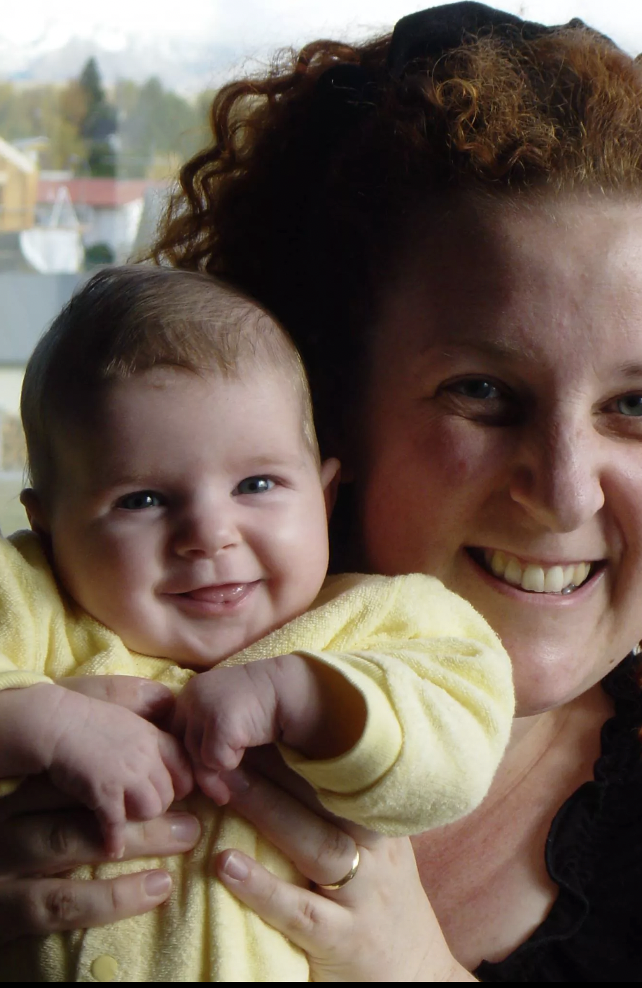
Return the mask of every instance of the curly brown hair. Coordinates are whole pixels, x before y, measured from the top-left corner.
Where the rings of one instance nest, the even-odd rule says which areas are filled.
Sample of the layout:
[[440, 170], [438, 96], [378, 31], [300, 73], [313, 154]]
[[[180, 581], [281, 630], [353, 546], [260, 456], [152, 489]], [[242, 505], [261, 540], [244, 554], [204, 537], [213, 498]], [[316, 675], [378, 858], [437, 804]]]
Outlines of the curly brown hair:
[[314, 396], [321, 413], [321, 439], [327, 410], [345, 407], [354, 387], [362, 351], [362, 338], [410, 220], [427, 200], [439, 209], [456, 194], [489, 197], [566, 193], [588, 188], [600, 194], [639, 192], [642, 182], [642, 74], [640, 65], [595, 31], [575, 23], [533, 37], [516, 27], [498, 33], [489, 28], [467, 35], [459, 48], [411, 60], [400, 75], [389, 68], [390, 35], [356, 47], [321, 40], [281, 59], [264, 78], [231, 83], [218, 92], [210, 114], [214, 141], [181, 169], [179, 190], [173, 199], [153, 254], [158, 262], [205, 271], [229, 281], [273, 311], [292, 334], [310, 370]]

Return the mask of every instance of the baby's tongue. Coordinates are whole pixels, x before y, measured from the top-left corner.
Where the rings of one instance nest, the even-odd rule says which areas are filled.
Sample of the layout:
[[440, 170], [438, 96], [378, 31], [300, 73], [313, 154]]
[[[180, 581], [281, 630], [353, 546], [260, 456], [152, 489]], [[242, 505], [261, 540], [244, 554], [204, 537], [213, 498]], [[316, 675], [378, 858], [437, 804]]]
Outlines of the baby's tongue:
[[195, 600], [200, 601], [214, 603], [222, 603], [233, 602], [240, 598], [248, 589], [248, 584], [244, 583], [237, 584], [233, 583], [203, 587], [192, 591], [186, 595]]

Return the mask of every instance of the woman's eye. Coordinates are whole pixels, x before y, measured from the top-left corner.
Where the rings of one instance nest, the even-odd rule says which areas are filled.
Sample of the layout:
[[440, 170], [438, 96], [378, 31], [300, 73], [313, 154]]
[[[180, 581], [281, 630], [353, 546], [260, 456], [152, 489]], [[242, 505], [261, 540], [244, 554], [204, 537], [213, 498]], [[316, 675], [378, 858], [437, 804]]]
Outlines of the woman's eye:
[[274, 488], [275, 483], [271, 478], [260, 476], [256, 476], [246, 478], [240, 482], [234, 492], [236, 494], [256, 494], [266, 492]]
[[642, 417], [642, 394], [630, 394], [617, 399], [615, 403], [618, 412], [623, 415], [630, 417]]
[[444, 382], [439, 389], [438, 393], [452, 413], [470, 420], [497, 426], [512, 425], [519, 421], [523, 414], [522, 404], [518, 396], [505, 386], [499, 385], [482, 376], [471, 376]]
[[468, 378], [453, 382], [448, 386], [448, 390], [455, 393], [474, 400], [490, 400], [503, 398], [503, 396], [499, 389], [488, 380], [481, 378]]
[[157, 507], [161, 506], [164, 502], [163, 498], [158, 493], [151, 491], [138, 491], [126, 495], [120, 498], [117, 503], [117, 507], [127, 510], [136, 511], [148, 508]]

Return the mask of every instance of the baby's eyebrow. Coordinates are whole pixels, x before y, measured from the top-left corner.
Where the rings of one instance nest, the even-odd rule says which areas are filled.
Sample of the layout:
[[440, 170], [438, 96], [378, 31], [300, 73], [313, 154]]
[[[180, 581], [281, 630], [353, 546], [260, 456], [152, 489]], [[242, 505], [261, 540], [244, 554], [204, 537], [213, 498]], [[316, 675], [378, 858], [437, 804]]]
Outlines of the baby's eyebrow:
[[150, 478], [136, 473], [119, 473], [115, 471], [111, 474], [107, 469], [92, 478], [88, 485], [89, 493], [95, 495], [115, 489], [128, 488], [135, 490], [144, 489], [150, 487]]
[[642, 362], [630, 362], [623, 365], [620, 369], [622, 376], [626, 378], [635, 378], [639, 379], [642, 375]]
[[298, 450], [287, 454], [279, 453], [274, 455], [266, 454], [258, 454], [248, 459], [245, 468], [251, 472], [278, 472], [280, 469], [298, 467], [305, 465], [307, 461], [305, 454]]

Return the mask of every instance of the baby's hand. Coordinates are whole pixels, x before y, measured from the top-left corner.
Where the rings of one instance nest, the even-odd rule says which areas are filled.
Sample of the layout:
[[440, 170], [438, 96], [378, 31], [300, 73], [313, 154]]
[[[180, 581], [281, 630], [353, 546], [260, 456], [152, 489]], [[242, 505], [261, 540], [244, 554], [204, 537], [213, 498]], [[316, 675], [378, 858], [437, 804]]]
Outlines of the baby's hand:
[[318, 691], [315, 677], [306, 661], [297, 655], [286, 655], [232, 667], [214, 668], [192, 678], [177, 699], [173, 727], [191, 756], [196, 782], [205, 793], [221, 805], [228, 803], [230, 792], [218, 773], [231, 770], [238, 766], [247, 748], [278, 741], [294, 744], [298, 732], [294, 724], [307, 725], [317, 721], [312, 709]]
[[361, 735], [365, 723], [366, 709], [360, 693], [341, 675], [326, 664], [293, 654], [256, 661], [241, 666], [214, 668], [191, 679], [176, 701], [173, 729], [183, 740], [191, 757], [196, 781], [203, 791], [222, 806], [229, 801], [230, 791], [219, 773], [235, 769], [247, 748], [280, 741], [296, 749], [308, 758], [330, 758], [347, 751]]
[[1, 713], [9, 715], [16, 728], [9, 745], [17, 756], [11, 762], [23, 775], [46, 771], [56, 787], [95, 812], [105, 838], [106, 852], [115, 859], [124, 853], [124, 828], [127, 820], [147, 820], [163, 814], [175, 799], [183, 798], [192, 788], [192, 775], [185, 755], [176, 739], [125, 708], [79, 694], [55, 685], [41, 684], [21, 689], [3, 691]]

